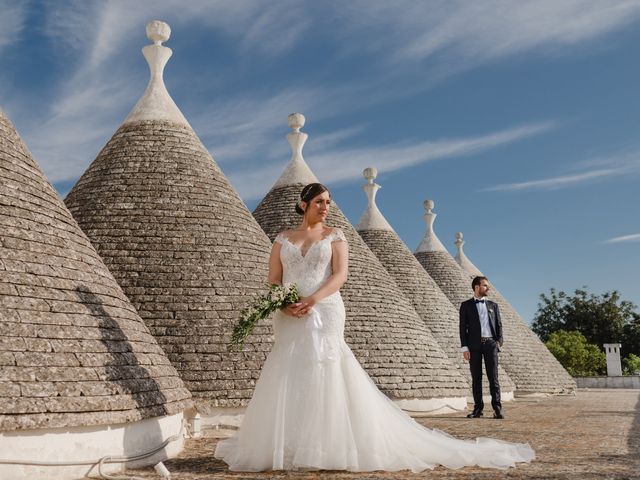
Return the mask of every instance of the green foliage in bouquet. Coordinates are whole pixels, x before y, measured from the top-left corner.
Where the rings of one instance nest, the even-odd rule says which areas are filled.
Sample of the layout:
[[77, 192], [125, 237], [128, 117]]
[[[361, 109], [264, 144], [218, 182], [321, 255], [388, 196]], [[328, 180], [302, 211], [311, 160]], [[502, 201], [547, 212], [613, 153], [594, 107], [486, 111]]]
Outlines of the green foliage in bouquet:
[[266, 318], [277, 310], [299, 301], [300, 297], [297, 285], [288, 283], [284, 285], [268, 284], [268, 291], [263, 294], [256, 295], [251, 303], [244, 308], [241, 312], [239, 321], [234, 328], [229, 348], [231, 350], [241, 350], [247, 338], [251, 333], [259, 321]]

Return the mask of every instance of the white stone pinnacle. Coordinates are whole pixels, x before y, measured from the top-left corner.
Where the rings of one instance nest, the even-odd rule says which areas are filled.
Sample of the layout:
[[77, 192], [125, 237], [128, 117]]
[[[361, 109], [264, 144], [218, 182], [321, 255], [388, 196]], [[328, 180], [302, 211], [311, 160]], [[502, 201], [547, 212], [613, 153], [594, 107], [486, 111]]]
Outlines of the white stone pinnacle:
[[463, 247], [465, 243], [462, 232], [456, 232], [455, 236], [456, 236], [455, 244], [457, 249], [457, 252], [454, 258], [459, 265], [467, 272], [475, 276], [482, 276], [482, 274], [479, 270], [468, 258], [463, 251]]
[[172, 54], [172, 50], [161, 44], [169, 39], [171, 32], [169, 25], [161, 21], [155, 20], [147, 23], [146, 30], [147, 36], [154, 44], [143, 47], [142, 52], [149, 65], [150, 71], [150, 80], [144, 93], [122, 124], [145, 120], [165, 120], [189, 126], [188, 122], [169, 94], [163, 80], [163, 74], [164, 68]]
[[275, 183], [273, 188], [296, 184], [306, 184], [318, 182], [318, 180], [306, 163], [302, 153], [303, 148], [308, 138], [308, 134], [300, 131], [305, 123], [305, 116], [299, 113], [293, 113], [288, 116], [288, 124], [293, 131], [286, 135], [292, 150], [292, 157], [281, 176]]
[[424, 237], [416, 250], [416, 254], [418, 252], [447, 251], [436, 235], [433, 229], [433, 224], [437, 215], [432, 211], [435, 205], [432, 200], [425, 200], [423, 204], [426, 211], [424, 218], [427, 224], [427, 230]]
[[154, 45], [160, 45], [165, 42], [170, 38], [171, 32], [170, 26], [166, 23], [158, 20], [154, 20], [149, 22], [146, 26], [146, 33], [148, 39], [154, 42]]
[[293, 113], [288, 116], [288, 125], [292, 129], [294, 133], [300, 133], [300, 129], [305, 125], [306, 120], [303, 114], [299, 113]]
[[384, 217], [376, 205], [375, 198], [378, 190], [382, 187], [374, 182], [377, 176], [377, 171], [374, 167], [370, 167], [363, 170], [363, 175], [367, 182], [366, 184], [362, 186], [363, 189], [368, 198], [368, 205], [363, 213], [357, 226], [356, 225], [356, 230], [360, 231], [369, 230], [382, 230], [393, 231], [393, 229]]

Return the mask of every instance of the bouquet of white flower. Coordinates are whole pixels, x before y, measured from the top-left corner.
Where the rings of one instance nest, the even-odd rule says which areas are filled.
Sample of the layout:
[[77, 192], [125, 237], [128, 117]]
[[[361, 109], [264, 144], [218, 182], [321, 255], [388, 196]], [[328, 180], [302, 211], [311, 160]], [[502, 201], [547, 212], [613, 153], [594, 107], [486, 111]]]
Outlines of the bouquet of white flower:
[[258, 321], [262, 320], [278, 309], [284, 308], [288, 305], [298, 302], [301, 298], [296, 284], [288, 283], [282, 285], [268, 284], [269, 290], [264, 294], [256, 295], [251, 303], [241, 311], [240, 319], [234, 328], [229, 348], [241, 350], [244, 345], [246, 338], [250, 335]]

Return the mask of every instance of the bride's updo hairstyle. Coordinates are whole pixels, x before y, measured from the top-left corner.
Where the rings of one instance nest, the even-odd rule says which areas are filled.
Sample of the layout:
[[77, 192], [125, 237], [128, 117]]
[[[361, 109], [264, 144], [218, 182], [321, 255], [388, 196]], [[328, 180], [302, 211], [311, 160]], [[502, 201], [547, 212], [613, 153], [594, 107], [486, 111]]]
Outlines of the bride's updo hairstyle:
[[296, 203], [295, 208], [297, 214], [304, 215], [305, 211], [301, 207], [299, 203], [303, 201], [307, 203], [317, 196], [325, 192], [329, 192], [329, 196], [330, 194], [329, 189], [325, 186], [319, 183], [312, 183], [305, 186], [302, 190], [300, 194], [300, 200]]

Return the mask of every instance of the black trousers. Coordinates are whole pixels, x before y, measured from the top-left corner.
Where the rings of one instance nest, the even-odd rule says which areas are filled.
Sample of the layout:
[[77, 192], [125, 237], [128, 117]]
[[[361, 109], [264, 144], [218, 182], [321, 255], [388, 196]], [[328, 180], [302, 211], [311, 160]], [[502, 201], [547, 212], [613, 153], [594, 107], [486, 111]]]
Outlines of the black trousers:
[[483, 410], [484, 406], [482, 387], [482, 363], [484, 358], [485, 367], [490, 387], [491, 403], [494, 410], [501, 409], [500, 387], [498, 377], [498, 345], [496, 341], [492, 339], [481, 343], [481, 350], [470, 350], [470, 367], [472, 379], [472, 389], [474, 401], [474, 409]]

